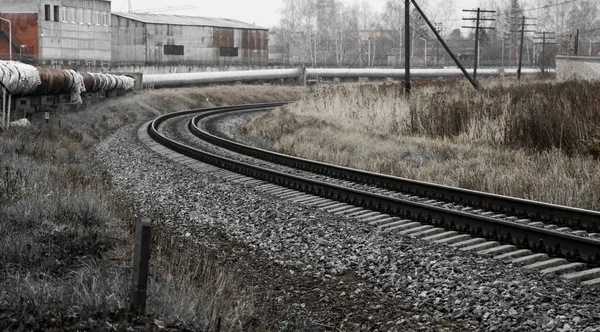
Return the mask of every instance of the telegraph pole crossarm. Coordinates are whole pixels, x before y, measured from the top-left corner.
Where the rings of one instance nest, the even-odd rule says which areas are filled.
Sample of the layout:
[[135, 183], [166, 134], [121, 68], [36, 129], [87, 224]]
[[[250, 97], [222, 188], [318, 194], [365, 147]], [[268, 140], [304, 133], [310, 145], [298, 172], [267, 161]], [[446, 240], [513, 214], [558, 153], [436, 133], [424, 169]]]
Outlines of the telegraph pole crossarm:
[[524, 34], [527, 32], [536, 32], [533, 30], [525, 30], [526, 25], [527, 26], [534, 26], [537, 24], [528, 24], [527, 25], [526, 20], [536, 20], [536, 18], [528, 18], [524, 16], [522, 18], [521, 29], [519, 30], [511, 30], [511, 32], [519, 32], [521, 35], [520, 42], [519, 63], [518, 67], [517, 76], [518, 80], [521, 80], [522, 66], [523, 49], [524, 43]]
[[[542, 46], [542, 61], [541, 65], [542, 75], [545, 75], [545, 46], [548, 44], [557, 44], [555, 41], [551, 42], [547, 42], [547, 38], [551, 39], [555, 39], [556, 37], [555, 33], [553, 32], [541, 31], [543, 32], [536, 32], [536, 36], [533, 39], [539, 42], [535, 42], [535, 44], [541, 44]], [[543, 41], [540, 43], [539, 41]]]
[[491, 30], [495, 28], [491, 27], [482, 27], [480, 24], [481, 21], [495, 21], [495, 19], [482, 17], [481, 16], [482, 13], [494, 13], [497, 11], [489, 10], [482, 10], [480, 7], [475, 10], [470, 10], [464, 9], [463, 12], [471, 12], [476, 13], [476, 18], [466, 18], [466, 17], [461, 20], [466, 21], [476, 21], [476, 26], [461, 26], [464, 28], [475, 29], [475, 43], [473, 76], [475, 80], [477, 76], [477, 70], [479, 63], [479, 31], [483, 29], [487, 29]]
[[[479, 82], [475, 79], [471, 77], [464, 67], [456, 57], [445, 42], [438, 31], [435, 28], [428, 18], [422, 10], [418, 5], [415, 0], [410, 0], [414, 4], [415, 8], [433, 32], [438, 40], [451, 57], [467, 78], [475, 88], [477, 90], [481, 90], [482, 88]], [[408, 4], [409, 0], [406, 0]]]

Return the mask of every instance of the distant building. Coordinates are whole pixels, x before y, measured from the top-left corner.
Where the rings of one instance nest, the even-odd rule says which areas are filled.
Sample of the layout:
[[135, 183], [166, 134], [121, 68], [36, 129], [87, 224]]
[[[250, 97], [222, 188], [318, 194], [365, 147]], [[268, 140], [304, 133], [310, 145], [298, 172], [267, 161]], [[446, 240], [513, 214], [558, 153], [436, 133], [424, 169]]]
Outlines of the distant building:
[[86, 66], [183, 64], [261, 64], [268, 62], [268, 29], [231, 19], [210, 18], [186, 16], [129, 13], [111, 13], [111, 2], [107, 0], [0, 0], [0, 59], [8, 59], [11, 52], [14, 60], [44, 65], [77, 67]]
[[114, 64], [122, 64], [126, 65], [135, 64], [143, 65], [180, 64], [214, 63], [223, 64], [257, 64], [266, 63], [268, 59], [268, 29], [231, 19], [212, 18], [172, 15], [126, 13], [112, 13], [112, 60]]
[[[33, 62], [38, 60], [41, 64], [50, 65], [70, 65], [74, 66], [107, 64], [111, 59], [110, 6], [110, 0], [2, 0], [0, 11], [0, 17], [6, 20], [0, 20], [0, 58], [8, 59], [11, 47], [13, 59]], [[12, 30], [12, 39], [9, 37], [9, 30]], [[9, 47], [9, 39], [13, 40]]]

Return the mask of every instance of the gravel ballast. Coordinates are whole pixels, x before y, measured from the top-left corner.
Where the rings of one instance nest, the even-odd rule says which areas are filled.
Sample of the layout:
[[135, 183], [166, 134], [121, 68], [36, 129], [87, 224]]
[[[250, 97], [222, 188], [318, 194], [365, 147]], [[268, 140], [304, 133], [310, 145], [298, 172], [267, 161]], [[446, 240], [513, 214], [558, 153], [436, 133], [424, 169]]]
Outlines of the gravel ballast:
[[[137, 126], [128, 126], [97, 145], [95, 159], [111, 173], [116, 187], [131, 198], [143, 214], [160, 210], [169, 212], [164, 217], [166, 226], [201, 243], [209, 242], [213, 245], [228, 250], [233, 246], [240, 250], [231, 256], [244, 257], [250, 269], [247, 281], [269, 289], [292, 311], [325, 329], [358, 330], [427, 330], [568, 331], [600, 331], [600, 291], [573, 284], [568, 284], [555, 277], [543, 277], [538, 273], [417, 239], [379, 233], [375, 228], [345, 217], [335, 216], [315, 209], [277, 199], [247, 186], [226, 181], [211, 175], [201, 174], [154, 153], [137, 140]], [[211, 238], [211, 234], [224, 234], [225, 238]]]

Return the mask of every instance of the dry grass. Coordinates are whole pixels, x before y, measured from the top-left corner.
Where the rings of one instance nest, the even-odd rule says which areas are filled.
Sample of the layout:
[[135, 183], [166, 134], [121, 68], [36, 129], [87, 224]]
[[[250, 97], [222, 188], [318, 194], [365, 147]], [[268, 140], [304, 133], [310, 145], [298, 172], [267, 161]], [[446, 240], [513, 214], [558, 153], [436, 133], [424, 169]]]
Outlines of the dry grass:
[[[136, 213], [132, 205], [113, 191], [109, 174], [87, 160], [86, 155], [93, 145], [122, 126], [151, 118], [164, 112], [209, 106], [298, 99], [302, 90], [289, 87], [231, 86], [148, 91], [123, 98], [107, 100], [85, 111], [61, 116], [61, 129], [51, 125], [12, 130], [0, 136], [0, 330], [48, 330], [74, 326], [91, 318], [102, 320], [126, 308], [130, 277], [132, 229]], [[162, 318], [196, 330], [206, 330], [213, 326], [216, 317], [222, 317], [222, 330], [237, 329], [255, 313], [253, 296], [239, 281], [239, 275], [233, 272], [235, 267], [216, 263], [217, 259], [209, 250], [184, 248], [175, 254], [167, 244], [174, 242], [173, 235], [157, 227], [153, 232], [156, 242], [150, 291], [161, 296], [151, 296], [148, 311]]]
[[408, 100], [403, 92], [401, 85], [392, 83], [321, 86], [297, 103], [257, 118], [243, 128], [244, 133], [265, 148], [321, 161], [404, 177], [489, 192], [591, 209], [600, 209], [600, 166], [592, 155], [598, 141], [597, 128], [600, 124], [600, 83], [570, 82], [557, 84], [532, 80], [519, 85], [506, 80], [484, 82], [488, 89], [482, 93], [475, 93], [471, 87], [461, 83], [439, 84], [416, 89]]

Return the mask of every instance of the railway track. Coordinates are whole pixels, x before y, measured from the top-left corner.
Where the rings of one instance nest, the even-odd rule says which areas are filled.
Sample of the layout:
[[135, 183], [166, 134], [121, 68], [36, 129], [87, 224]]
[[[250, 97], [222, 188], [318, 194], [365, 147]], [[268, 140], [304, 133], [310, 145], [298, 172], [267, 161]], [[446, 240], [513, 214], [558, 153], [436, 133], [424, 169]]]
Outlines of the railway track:
[[[234, 112], [263, 110], [283, 105], [285, 103], [271, 103], [195, 110], [173, 113], [157, 118], [147, 126], [147, 133], [153, 140], [178, 153], [210, 165], [240, 174], [240, 176], [230, 176], [238, 181], [255, 184], [259, 190], [302, 204], [314, 206], [331, 213], [342, 214], [370, 224], [384, 232], [413, 236], [477, 253], [522, 264], [529, 269], [539, 269], [544, 274], [561, 274], [563, 279], [580, 281], [589, 285], [600, 285], [600, 241], [597, 236], [600, 214], [596, 212], [471, 191], [388, 176], [320, 163], [257, 149], [219, 137], [206, 130], [215, 118]], [[160, 129], [166, 122], [183, 117], [189, 118], [196, 114], [187, 126], [192, 133], [208, 143], [249, 156], [241, 158], [231, 158], [202, 150], [168, 137]], [[273, 164], [283, 165], [284, 170], [269, 166]], [[248, 162], [255, 157], [264, 161]]]

